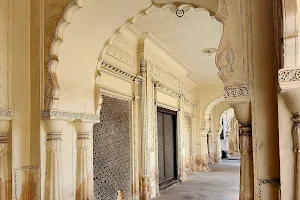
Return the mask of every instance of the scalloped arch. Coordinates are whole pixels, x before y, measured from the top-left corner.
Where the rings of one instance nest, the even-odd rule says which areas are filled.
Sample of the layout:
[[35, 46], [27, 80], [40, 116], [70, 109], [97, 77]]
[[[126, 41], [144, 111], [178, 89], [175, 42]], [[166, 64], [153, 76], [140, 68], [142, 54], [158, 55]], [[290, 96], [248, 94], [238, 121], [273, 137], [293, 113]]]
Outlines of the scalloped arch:
[[[57, 77], [56, 70], [59, 63], [59, 57], [58, 53], [60, 47], [63, 42], [65, 30], [72, 23], [72, 18], [77, 11], [84, 7], [84, 3], [88, 0], [74, 0], [69, 3], [65, 9], [61, 18], [57, 24], [55, 32], [50, 48], [50, 56], [47, 67], [48, 83], [45, 89], [45, 109], [56, 109], [58, 105], [59, 101], [60, 90], [59, 83]], [[160, 6], [156, 6], [152, 4], [152, 5], [145, 10], [141, 11], [121, 26], [109, 39], [106, 44], [102, 49], [98, 59], [97, 68], [98, 75], [96, 77], [96, 84], [95, 89], [98, 94], [100, 94], [98, 84], [101, 75], [99, 70], [104, 59], [105, 54], [110, 46], [118, 35], [122, 34], [127, 27], [137, 22], [138, 19], [143, 16], [148, 15], [156, 8], [164, 9], [168, 7], [171, 11], [171, 9], [188, 10], [193, 9], [197, 12], [204, 11], [210, 16], [209, 10], [201, 7], [196, 8], [191, 5], [187, 4], [183, 4], [179, 6], [172, 4], [167, 4]], [[95, 110], [96, 114], [101, 108], [101, 102], [102, 100], [101, 95], [98, 95], [98, 97]], [[215, 19], [214, 17], [211, 18]]]
[[205, 130], [209, 130], [211, 126], [209, 121], [209, 117], [210, 113], [215, 106], [226, 99], [224, 98], [226, 97], [222, 96], [220, 97], [219, 97], [210, 102], [206, 107], [204, 114], [204, 122], [205, 122], [204, 124]]
[[229, 129], [227, 129], [229, 132], [230, 128], [230, 121], [235, 117], [234, 110], [231, 106], [230, 108], [228, 108], [222, 112], [221, 116], [220, 114], [219, 123], [219, 128], [220, 126], [218, 133], [219, 135], [222, 131], [221, 126], [222, 128], [222, 120], [225, 114], [227, 114], [229, 111], [231, 114], [227, 121], [227, 128]]

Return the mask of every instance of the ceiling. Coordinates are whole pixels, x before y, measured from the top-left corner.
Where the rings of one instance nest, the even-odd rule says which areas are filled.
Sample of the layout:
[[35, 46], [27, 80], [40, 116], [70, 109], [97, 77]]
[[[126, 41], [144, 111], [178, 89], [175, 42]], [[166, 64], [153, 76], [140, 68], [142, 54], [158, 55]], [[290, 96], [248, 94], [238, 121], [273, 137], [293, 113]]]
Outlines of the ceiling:
[[[186, 11], [182, 17], [178, 17], [176, 14], [177, 7], [173, 5], [169, 5], [161, 7], [157, 7], [154, 9], [147, 15], [140, 17], [132, 27], [137, 30], [141, 35], [149, 32], [163, 45], [191, 70], [191, 72], [198, 82], [199, 86], [223, 84], [217, 74], [218, 70], [215, 64], [215, 53], [210, 55], [203, 52], [204, 49], [211, 48], [217, 49], [222, 35], [222, 24], [210, 16], [209, 12], [207, 10], [199, 8], [194, 9], [193, 7], [185, 5], [187, 6], [178, 7]], [[155, 0], [161, 2], [161, 0]]]

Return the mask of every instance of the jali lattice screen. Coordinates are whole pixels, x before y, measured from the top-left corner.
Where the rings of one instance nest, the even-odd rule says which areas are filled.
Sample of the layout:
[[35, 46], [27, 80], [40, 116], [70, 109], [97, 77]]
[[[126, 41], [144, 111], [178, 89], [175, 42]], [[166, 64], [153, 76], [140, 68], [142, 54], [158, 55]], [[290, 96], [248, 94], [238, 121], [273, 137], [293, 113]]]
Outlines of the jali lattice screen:
[[101, 200], [112, 200], [117, 199], [117, 191], [121, 190], [124, 196], [124, 200], [128, 200], [131, 199], [131, 159], [130, 152], [131, 114], [131, 106], [130, 102], [106, 96], [103, 96], [103, 104], [101, 112], [100, 123], [94, 125], [93, 132], [93, 156], [94, 178], [94, 198]]

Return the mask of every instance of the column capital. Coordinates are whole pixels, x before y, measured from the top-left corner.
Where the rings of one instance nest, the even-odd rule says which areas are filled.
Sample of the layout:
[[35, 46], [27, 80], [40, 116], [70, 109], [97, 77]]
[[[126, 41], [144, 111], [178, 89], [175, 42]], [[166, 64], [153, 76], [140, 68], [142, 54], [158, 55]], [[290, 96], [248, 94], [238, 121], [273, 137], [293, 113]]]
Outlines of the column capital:
[[75, 129], [77, 133], [87, 133], [91, 132], [92, 129], [94, 124], [96, 123], [81, 121], [83, 120], [75, 120], [74, 123]]
[[65, 125], [66, 123], [66, 121], [62, 120], [46, 119], [47, 120], [43, 120], [43, 121], [45, 125], [46, 132], [49, 134], [56, 133], [62, 133]]

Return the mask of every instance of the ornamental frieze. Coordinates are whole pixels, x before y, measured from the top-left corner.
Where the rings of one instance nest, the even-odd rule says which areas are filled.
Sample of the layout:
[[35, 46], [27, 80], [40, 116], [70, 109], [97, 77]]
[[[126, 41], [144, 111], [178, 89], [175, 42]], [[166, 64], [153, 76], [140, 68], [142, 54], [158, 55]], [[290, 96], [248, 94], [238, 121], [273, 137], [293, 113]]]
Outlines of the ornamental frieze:
[[278, 82], [280, 83], [287, 82], [291, 82], [300, 81], [300, 69], [293, 69], [287, 70], [281, 69], [283, 70], [279, 70], [278, 75]]
[[224, 97], [226, 98], [243, 97], [249, 96], [251, 95], [251, 91], [250, 86], [246, 85], [241, 85], [243, 86], [226, 87], [225, 86], [224, 93]]

